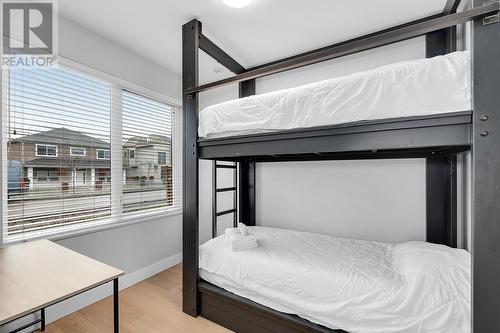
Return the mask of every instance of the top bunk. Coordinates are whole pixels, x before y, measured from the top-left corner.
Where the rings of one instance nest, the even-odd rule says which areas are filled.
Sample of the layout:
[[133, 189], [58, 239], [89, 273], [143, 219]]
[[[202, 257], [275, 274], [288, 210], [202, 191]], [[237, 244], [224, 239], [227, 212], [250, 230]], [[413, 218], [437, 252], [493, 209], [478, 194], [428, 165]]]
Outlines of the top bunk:
[[[258, 161], [369, 158], [426, 157], [437, 155], [451, 155], [470, 149], [472, 143], [471, 60], [468, 52], [453, 52], [456, 48], [452, 41], [454, 28], [459, 24], [482, 18], [484, 24], [494, 21], [500, 10], [500, 1], [493, 1], [461, 12], [439, 14], [360, 37], [251, 68], [246, 69], [202, 34], [202, 23], [194, 19], [183, 26], [183, 58], [184, 134], [187, 154], [192, 158], [236, 161], [249, 160]], [[369, 71], [309, 84], [301, 87], [272, 92], [255, 96], [255, 79], [324, 61], [337, 58], [416, 37], [432, 34], [432, 38], [427, 40], [428, 56], [447, 55], [390, 65]], [[235, 76], [202, 85], [198, 85], [198, 49], [203, 51], [233, 72]], [[198, 113], [199, 93], [233, 83], [240, 83], [240, 99], [211, 106]]]
[[402, 150], [406, 150], [406, 156], [422, 156], [439, 152], [453, 153], [469, 149], [471, 142], [471, 112], [470, 53], [465, 51], [436, 57], [392, 64], [368, 71], [322, 81], [298, 87], [233, 100], [205, 108], [199, 113], [198, 142], [200, 158], [234, 159], [249, 158], [260, 160], [271, 158], [294, 159], [291, 155], [305, 155], [306, 159], [344, 157], [354, 153], [358, 156], [378, 158], [395, 154]]

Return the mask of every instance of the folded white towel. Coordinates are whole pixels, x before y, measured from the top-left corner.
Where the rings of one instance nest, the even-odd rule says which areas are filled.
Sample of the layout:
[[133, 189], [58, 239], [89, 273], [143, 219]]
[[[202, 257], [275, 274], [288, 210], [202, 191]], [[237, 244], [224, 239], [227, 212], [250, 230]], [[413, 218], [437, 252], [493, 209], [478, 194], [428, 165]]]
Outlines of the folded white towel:
[[254, 235], [250, 234], [244, 236], [240, 234], [234, 233], [235, 234], [230, 234], [228, 237], [229, 241], [233, 243], [239, 243], [256, 242], [256, 238]]
[[237, 226], [238, 230], [239, 228], [240, 234], [245, 236], [248, 235], [248, 230], [247, 226], [243, 223], [238, 223]]
[[226, 228], [225, 231], [225, 236], [226, 240], [229, 240], [229, 236], [230, 236], [234, 234], [240, 234], [240, 232], [239, 228]]
[[241, 244], [233, 244], [231, 245], [231, 249], [234, 251], [238, 251], [249, 250], [257, 247], [258, 246], [257, 242], [249, 242], [251, 243]]
[[231, 246], [232, 250], [237, 251], [251, 249], [257, 247], [257, 240], [255, 236], [253, 235], [248, 235], [244, 236], [240, 234], [236, 233], [231, 233], [227, 234], [226, 233], [226, 238]]

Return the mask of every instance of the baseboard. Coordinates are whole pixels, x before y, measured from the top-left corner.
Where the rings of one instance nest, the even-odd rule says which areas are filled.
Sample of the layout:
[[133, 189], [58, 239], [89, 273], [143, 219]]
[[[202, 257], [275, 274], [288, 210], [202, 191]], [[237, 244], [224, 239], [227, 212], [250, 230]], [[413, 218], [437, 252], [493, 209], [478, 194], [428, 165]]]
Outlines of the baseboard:
[[[112, 294], [112, 285], [109, 283], [57, 304], [46, 309], [46, 322], [50, 323], [66, 316], [81, 309], [107, 297]], [[182, 254], [178, 253], [170, 257], [161, 260], [139, 270], [125, 275], [119, 279], [119, 284], [120, 290], [127, 288], [146, 279], [167, 269], [180, 263], [182, 259]], [[38, 314], [24, 317], [11, 324], [0, 327], [0, 333], [8, 332], [29, 322], [37, 318]], [[31, 332], [34, 328], [27, 328], [24, 332]], [[113, 311], [110, 308], [110, 313]]]
[[178, 264], [182, 261], [182, 255], [183, 254], [179, 253], [172, 256], [159, 261], [150, 265], [139, 270], [126, 275], [120, 279], [120, 290], [127, 288], [146, 279], [163, 271]]

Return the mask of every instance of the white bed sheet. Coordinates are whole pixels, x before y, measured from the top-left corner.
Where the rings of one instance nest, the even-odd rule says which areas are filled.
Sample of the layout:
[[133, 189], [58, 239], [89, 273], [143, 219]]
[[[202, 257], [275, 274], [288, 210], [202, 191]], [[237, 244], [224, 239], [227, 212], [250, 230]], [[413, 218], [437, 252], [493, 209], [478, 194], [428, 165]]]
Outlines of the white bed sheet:
[[233, 293], [282, 312], [294, 314], [330, 328], [340, 328], [353, 333], [397, 332], [470, 333], [470, 299], [471, 295], [470, 276], [470, 255], [467, 251], [424, 242], [412, 242], [393, 244], [339, 238], [323, 235], [263, 227], [250, 227], [250, 232], [257, 237], [259, 247], [248, 251], [233, 252], [223, 236], [212, 239], [200, 247], [200, 272], [201, 278]]
[[392, 64], [368, 71], [322, 81], [290, 89], [281, 90], [229, 101], [204, 108], [199, 115], [199, 136], [208, 138], [257, 133], [280, 130], [339, 124], [359, 121], [445, 113], [471, 110], [470, 56], [467, 50], [427, 59], [423, 59]]

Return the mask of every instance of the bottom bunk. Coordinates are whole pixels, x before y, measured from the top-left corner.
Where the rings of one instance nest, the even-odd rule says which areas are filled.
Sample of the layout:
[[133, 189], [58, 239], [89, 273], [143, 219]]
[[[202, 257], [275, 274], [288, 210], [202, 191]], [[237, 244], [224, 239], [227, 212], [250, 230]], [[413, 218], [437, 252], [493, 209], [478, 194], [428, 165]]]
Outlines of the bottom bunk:
[[250, 233], [257, 239], [258, 247], [247, 250], [233, 251], [225, 235], [217, 237], [200, 246], [200, 278], [201, 315], [238, 332], [341, 332], [345, 331], [352, 332], [470, 332], [470, 256], [467, 251], [425, 242], [410, 242], [395, 244], [347, 239], [296, 231], [259, 227], [249, 227]]
[[292, 315], [277, 311], [245, 298], [234, 294], [205, 281], [199, 282], [200, 302], [200, 313], [203, 317], [239, 333], [343, 333], [347, 333], [342, 330], [333, 330], [313, 323], [296, 315]]

